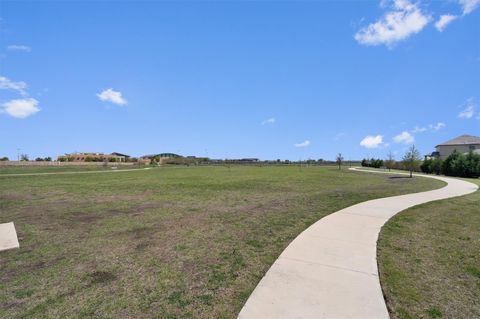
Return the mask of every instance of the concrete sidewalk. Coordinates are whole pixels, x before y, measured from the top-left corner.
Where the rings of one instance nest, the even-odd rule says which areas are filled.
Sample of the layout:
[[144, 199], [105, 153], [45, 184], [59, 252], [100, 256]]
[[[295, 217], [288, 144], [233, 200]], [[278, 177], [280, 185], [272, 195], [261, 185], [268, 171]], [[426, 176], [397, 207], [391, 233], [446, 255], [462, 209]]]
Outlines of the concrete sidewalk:
[[449, 185], [437, 190], [367, 201], [344, 209], [323, 218], [304, 231], [288, 246], [271, 267], [254, 291], [239, 314], [239, 319], [324, 318], [349, 318], [362, 319], [389, 318], [379, 281], [376, 257], [376, 242], [382, 226], [394, 215], [410, 207], [432, 201], [464, 195], [474, 192], [478, 189], [477, 185], [457, 179], [435, 176], [424, 176], [444, 181]]

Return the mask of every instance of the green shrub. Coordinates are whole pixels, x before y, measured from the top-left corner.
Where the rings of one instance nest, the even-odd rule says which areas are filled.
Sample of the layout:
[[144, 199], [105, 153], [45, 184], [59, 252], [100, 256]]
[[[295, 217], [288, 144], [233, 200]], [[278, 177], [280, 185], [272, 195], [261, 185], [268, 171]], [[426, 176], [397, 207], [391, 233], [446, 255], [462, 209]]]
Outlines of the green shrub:
[[364, 167], [380, 168], [384, 166], [384, 161], [381, 159], [376, 159], [373, 158], [369, 159], [364, 159], [361, 161], [361, 165]]
[[423, 163], [421, 164], [420, 168], [422, 172], [428, 174], [432, 174], [433, 172], [433, 160], [431, 159], [425, 159]]
[[460, 153], [455, 150], [442, 164], [442, 170], [445, 175], [450, 176], [462, 177], [475, 178], [480, 177], [480, 155], [475, 153], [472, 151], [465, 155]]
[[439, 175], [442, 173], [442, 168], [443, 162], [440, 158], [436, 158], [432, 161], [431, 166], [432, 173], [436, 173], [434, 174]]

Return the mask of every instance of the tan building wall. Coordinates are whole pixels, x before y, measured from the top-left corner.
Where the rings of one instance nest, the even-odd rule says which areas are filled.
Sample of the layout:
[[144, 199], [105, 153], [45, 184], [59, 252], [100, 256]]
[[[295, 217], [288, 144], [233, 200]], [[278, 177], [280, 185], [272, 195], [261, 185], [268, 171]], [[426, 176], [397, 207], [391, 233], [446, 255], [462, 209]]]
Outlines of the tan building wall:
[[472, 150], [476, 149], [480, 149], [480, 144], [475, 144], [477, 145], [441, 145], [436, 147], [438, 153], [439, 151], [440, 155], [440, 158], [443, 159], [447, 158], [448, 156], [452, 154], [454, 150], [456, 150], [461, 153], [466, 153]]
[[71, 158], [73, 162], [85, 162], [87, 157], [90, 158], [94, 158], [99, 160], [102, 161], [106, 159], [107, 161], [112, 158], [115, 158], [117, 162], [125, 162], [125, 159], [126, 160], [124, 156], [119, 156], [110, 154], [96, 153], [71, 153], [73, 154], [69, 154], [62, 156], [57, 157], [60, 158]]

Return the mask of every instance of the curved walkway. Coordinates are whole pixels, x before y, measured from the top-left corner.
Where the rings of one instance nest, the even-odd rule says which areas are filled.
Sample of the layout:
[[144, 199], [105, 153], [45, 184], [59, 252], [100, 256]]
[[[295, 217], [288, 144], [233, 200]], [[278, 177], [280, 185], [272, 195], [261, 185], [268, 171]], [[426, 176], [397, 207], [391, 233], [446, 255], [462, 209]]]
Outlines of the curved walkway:
[[351, 318], [362, 319], [389, 318], [379, 281], [376, 257], [376, 242], [381, 228], [392, 216], [410, 207], [424, 203], [468, 194], [474, 192], [478, 189], [477, 185], [457, 179], [435, 176], [421, 175], [429, 178], [433, 178], [446, 182], [447, 186], [437, 190], [372, 200], [351, 206], [323, 218], [304, 231], [288, 246], [274, 263], [255, 289], [239, 314], [239, 319], [324, 318]]

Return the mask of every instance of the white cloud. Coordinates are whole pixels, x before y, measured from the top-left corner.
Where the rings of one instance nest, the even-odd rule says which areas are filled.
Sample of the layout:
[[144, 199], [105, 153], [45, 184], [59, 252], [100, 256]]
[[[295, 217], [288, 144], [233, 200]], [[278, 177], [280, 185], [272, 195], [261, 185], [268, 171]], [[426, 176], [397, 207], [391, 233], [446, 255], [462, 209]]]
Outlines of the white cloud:
[[2, 112], [6, 113], [11, 116], [17, 118], [25, 118], [34, 114], [40, 111], [40, 109], [38, 106], [39, 102], [35, 99], [31, 98], [24, 99], [14, 99], [9, 101], [2, 104]]
[[383, 144], [383, 136], [381, 135], [378, 135], [374, 136], [366, 136], [360, 143], [360, 145], [366, 148], [370, 149], [377, 148]]
[[299, 143], [293, 145], [298, 148], [304, 147], [307, 147], [312, 143], [308, 140], [304, 140], [306, 141]]
[[470, 119], [474, 116], [476, 107], [475, 102], [473, 97], [471, 98], [470, 98], [461, 106], [464, 108], [458, 115], [459, 118], [466, 119]]
[[395, 0], [392, 10], [386, 12], [383, 17], [376, 22], [369, 25], [363, 28], [356, 33], [354, 37], [360, 44], [367, 45], [385, 45], [390, 48], [396, 43], [406, 39], [419, 32], [431, 21], [431, 17], [423, 13], [417, 4], [410, 3], [408, 0]]
[[409, 132], [413, 134], [422, 133], [429, 131], [438, 131], [446, 127], [446, 124], [442, 122], [439, 122], [435, 124], [430, 124], [426, 127], [427, 126], [417, 126], [412, 130]]
[[458, 18], [456, 15], [453, 15], [448, 14], [444, 15], [441, 15], [439, 19], [435, 24], [436, 29], [440, 32], [444, 32], [443, 31], [447, 26], [449, 24], [453, 21]]
[[458, 117], [460, 118], [469, 119], [473, 117], [475, 110], [475, 109], [473, 105], [468, 105], [464, 110], [459, 113]]
[[125, 105], [128, 103], [126, 99], [122, 97], [122, 93], [118, 91], [115, 91], [111, 88], [108, 89], [103, 91], [97, 94], [97, 97], [102, 101], [106, 101], [119, 105]]
[[263, 121], [262, 120], [261, 125], [271, 124], [273, 124], [277, 121], [276, 120], [275, 118], [269, 118], [269, 119]]
[[411, 132], [414, 133], [422, 133], [427, 131], [429, 129], [425, 127], [416, 126]]
[[437, 122], [439, 123], [432, 125], [434, 124], [429, 125], [429, 128], [435, 131], [438, 131], [446, 127], [446, 124], [442, 122]]
[[460, 5], [462, 6], [463, 14], [464, 15], [466, 15], [474, 11], [480, 4], [480, 0], [459, 0]]
[[27, 52], [31, 52], [31, 48], [29, 46], [23, 45], [8, 45], [7, 48], [8, 51], [18, 51]]
[[414, 143], [415, 140], [413, 135], [406, 131], [404, 131], [393, 138], [396, 143], [408, 144], [406, 145]]
[[0, 76], [0, 89], [12, 90], [16, 91], [22, 95], [27, 95], [26, 89], [27, 87], [26, 83], [22, 81], [16, 82], [11, 80], [6, 77], [2, 76]]

